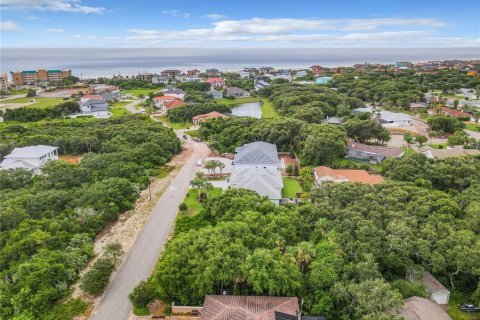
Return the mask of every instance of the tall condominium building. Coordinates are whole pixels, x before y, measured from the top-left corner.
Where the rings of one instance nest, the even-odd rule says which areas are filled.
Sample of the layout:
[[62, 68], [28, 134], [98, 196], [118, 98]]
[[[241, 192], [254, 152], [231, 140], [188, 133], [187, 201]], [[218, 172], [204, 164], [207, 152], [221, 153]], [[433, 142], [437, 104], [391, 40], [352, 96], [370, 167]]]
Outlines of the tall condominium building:
[[0, 74], [0, 92], [6, 92], [8, 88], [8, 77], [7, 73], [2, 73], [4, 74]]
[[17, 85], [36, 85], [40, 83], [60, 81], [69, 76], [71, 76], [71, 70], [49, 70], [42, 69], [38, 70], [33, 70], [10, 72], [14, 83]]

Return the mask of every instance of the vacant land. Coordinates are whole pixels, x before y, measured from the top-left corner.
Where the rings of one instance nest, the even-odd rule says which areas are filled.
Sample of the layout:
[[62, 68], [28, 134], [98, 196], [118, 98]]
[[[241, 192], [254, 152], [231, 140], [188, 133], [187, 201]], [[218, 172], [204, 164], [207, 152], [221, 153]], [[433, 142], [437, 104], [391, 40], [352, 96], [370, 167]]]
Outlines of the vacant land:
[[245, 98], [229, 99], [225, 98], [221, 99], [216, 99], [215, 101], [222, 104], [229, 105], [236, 105], [244, 103], [255, 102], [257, 102], [261, 100], [260, 98], [256, 97], [243, 97]]
[[136, 89], [124, 90], [120, 92], [123, 94], [129, 94], [139, 97], [140, 94], [143, 94], [146, 98], [150, 92], [156, 93], [162, 90], [162, 88], [139, 88], [141, 89]]
[[277, 118], [281, 117], [279, 115], [273, 107], [272, 103], [266, 99], [263, 99], [262, 109], [262, 113], [261, 117], [264, 118]]
[[[202, 203], [198, 200], [198, 190], [196, 189], [190, 189], [187, 194], [183, 202], [187, 205], [187, 210], [182, 212], [180, 212], [184, 215], [194, 215], [200, 212], [200, 211], [203, 207]], [[209, 197], [213, 197], [217, 196], [221, 194], [223, 190], [220, 188], [213, 188], [215, 189], [209, 191]]]
[[[33, 108], [45, 108], [55, 106], [55, 105], [69, 101], [73, 101], [71, 100], [65, 100], [62, 98], [55, 98], [33, 97], [28, 97], [30, 98], [24, 97], [26, 98], [19, 98], [11, 99], [3, 101], [3, 103], [8, 104], [24, 104], [29, 103], [26, 107]], [[31, 102], [32, 100], [36, 101], [32, 103]], [[0, 101], [0, 107], [1, 105], [2, 101], [1, 103]]]
[[134, 101], [128, 100], [124, 101], [117, 101], [109, 103], [109, 106], [112, 107], [123, 107], [133, 102]]
[[284, 188], [283, 188], [282, 192], [282, 196], [288, 198], [294, 198], [296, 195], [296, 193], [303, 192], [303, 190], [299, 182], [296, 178], [292, 177], [283, 177]]
[[112, 116], [117, 117], [124, 116], [130, 114], [130, 111], [127, 110], [123, 108], [110, 108], [109, 111], [114, 115]]
[[155, 118], [159, 119], [162, 122], [172, 128], [176, 130], [183, 129], [187, 129], [192, 126], [193, 126], [193, 124], [189, 122], [182, 123], [176, 122], [170, 122], [166, 116], [156, 116]]

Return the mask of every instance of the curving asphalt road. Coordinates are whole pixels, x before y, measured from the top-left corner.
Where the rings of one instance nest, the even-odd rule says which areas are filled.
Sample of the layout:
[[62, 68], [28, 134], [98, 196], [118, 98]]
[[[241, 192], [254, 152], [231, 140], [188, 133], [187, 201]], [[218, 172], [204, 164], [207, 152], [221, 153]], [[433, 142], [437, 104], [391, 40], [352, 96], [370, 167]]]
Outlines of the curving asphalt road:
[[175, 219], [178, 207], [183, 200], [188, 190], [190, 182], [193, 178], [197, 169], [196, 163], [198, 159], [207, 157], [210, 151], [205, 143], [194, 142], [190, 138], [186, 141], [182, 138], [183, 134], [179, 129], [176, 135], [190, 147], [193, 152], [157, 203], [133, 246], [121, 265], [99, 303], [95, 308], [89, 319], [94, 320], [126, 320], [130, 317], [132, 306], [127, 296], [139, 282], [149, 277], [164, 246]]

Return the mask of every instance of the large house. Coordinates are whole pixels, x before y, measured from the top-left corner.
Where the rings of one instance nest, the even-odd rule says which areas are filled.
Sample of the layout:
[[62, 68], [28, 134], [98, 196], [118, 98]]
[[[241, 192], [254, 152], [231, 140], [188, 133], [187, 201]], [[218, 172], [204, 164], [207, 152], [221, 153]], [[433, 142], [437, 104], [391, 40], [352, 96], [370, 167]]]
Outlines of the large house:
[[325, 182], [331, 181], [336, 182], [354, 182], [367, 184], [374, 185], [382, 183], [384, 180], [381, 176], [377, 175], [371, 175], [365, 170], [334, 169], [327, 167], [323, 166], [319, 166], [314, 169], [314, 175], [317, 186]]
[[221, 78], [210, 78], [206, 80], [211, 86], [213, 88], [219, 88], [225, 86], [225, 81]]
[[160, 109], [162, 105], [170, 103], [179, 98], [177, 98], [173, 96], [157, 96], [153, 98], [153, 101], [156, 108]]
[[226, 96], [231, 97], [237, 98], [244, 97], [249, 97], [250, 95], [251, 94], [247, 91], [243, 89], [236, 87], [228, 87], [226, 91]]
[[461, 118], [468, 119], [473, 121], [474, 120], [471, 114], [458, 110], [445, 107], [441, 107], [440, 109], [432, 109], [428, 110], [428, 114], [432, 115], [435, 114], [441, 114], [454, 117], [457, 118]]
[[100, 95], [103, 100], [118, 100], [120, 97], [120, 90], [115, 86], [99, 84], [95, 84], [90, 86], [92, 93], [96, 95]]
[[154, 100], [155, 107], [159, 109], [161, 113], [165, 113], [169, 110], [177, 108], [185, 104], [186, 103], [182, 100], [172, 96], [161, 96], [159, 97], [155, 97]]
[[301, 312], [299, 306], [298, 299], [294, 297], [255, 296], [212, 295], [206, 295], [204, 305], [201, 311], [201, 320], [232, 320], [236, 319], [255, 320], [301, 320]]
[[187, 76], [190, 77], [198, 77], [200, 74], [200, 70], [196, 69], [192, 69], [194, 70], [188, 70], [187, 72]]
[[109, 118], [111, 114], [110, 113], [108, 109], [108, 106], [105, 100], [101, 99], [87, 99], [85, 100], [80, 102], [80, 110], [82, 115], [86, 115], [95, 117], [96, 118]]
[[170, 96], [175, 97], [179, 99], [183, 99], [186, 93], [182, 89], [170, 87], [163, 90], [164, 97], [165, 96]]
[[366, 162], [374, 164], [378, 164], [388, 158], [400, 157], [403, 156], [404, 152], [402, 149], [396, 147], [376, 146], [367, 145], [355, 142], [350, 140], [347, 146], [347, 150], [345, 158], [350, 159]]
[[162, 84], [168, 84], [169, 80], [166, 76], [162, 75], [154, 75], [152, 78], [152, 82], [153, 84], [157, 84], [161, 83]]
[[258, 79], [254, 81], [254, 90], [257, 91], [258, 91], [263, 88], [271, 86], [271, 84], [265, 81]]
[[364, 107], [353, 109], [352, 112], [353, 114], [366, 113], [371, 113], [373, 112], [373, 108], [369, 106], [365, 107]]
[[200, 123], [211, 119], [222, 118], [228, 118], [228, 116], [219, 112], [215, 111], [204, 114], [201, 114], [193, 117], [191, 122], [197, 125], [200, 124]]
[[283, 186], [283, 182], [279, 168], [279, 162], [277, 149], [275, 145], [268, 143], [259, 141], [259, 142], [250, 143], [236, 149], [236, 154], [233, 163], [233, 168], [232, 173], [228, 181], [228, 185], [233, 188], [243, 188], [255, 191], [260, 195], [268, 197], [274, 204], [279, 204], [282, 197], [281, 193]]
[[412, 118], [406, 114], [393, 112], [389, 111], [384, 111], [380, 112], [380, 122], [381, 122], [383, 126], [390, 127], [407, 126], [412, 125]]
[[215, 68], [210, 68], [212, 69], [207, 69], [206, 72], [207, 76], [211, 77], [215, 77], [220, 75], [221, 74], [219, 70]]
[[41, 174], [41, 167], [47, 162], [51, 160], [58, 160], [58, 155], [57, 151], [58, 147], [49, 146], [43, 145], [37, 145], [35, 146], [30, 146], [26, 147], [14, 148], [12, 152], [6, 156], [0, 164], [0, 168], [4, 170], [13, 169], [24, 169], [34, 174]]
[[181, 71], [179, 70], [165, 70], [161, 72], [161, 75], [165, 77], [169, 80], [173, 80], [175, 79], [177, 75], [181, 74]]
[[211, 91], [207, 91], [206, 94], [212, 96], [214, 100], [215, 99], [222, 99], [223, 97], [223, 93], [221, 91], [213, 90], [209, 90]]

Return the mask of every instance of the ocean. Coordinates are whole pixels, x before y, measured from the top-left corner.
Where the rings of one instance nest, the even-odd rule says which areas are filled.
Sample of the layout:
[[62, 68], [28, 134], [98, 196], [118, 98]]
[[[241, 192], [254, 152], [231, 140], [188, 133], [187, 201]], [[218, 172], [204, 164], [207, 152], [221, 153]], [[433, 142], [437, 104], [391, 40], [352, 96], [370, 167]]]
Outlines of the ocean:
[[179, 69], [183, 71], [195, 68], [202, 70], [209, 68], [217, 68], [222, 71], [238, 71], [246, 67], [258, 67], [269, 66], [277, 68], [305, 68], [315, 64], [328, 67], [343, 66], [349, 66], [359, 63], [380, 63], [385, 64], [400, 61], [425, 61], [455, 59], [463, 60], [480, 59], [480, 48], [324, 48], [204, 48], [200, 49], [196, 48], [137, 48], [133, 49], [125, 48], [0, 48], [0, 69], [1, 73], [17, 70], [44, 69], [71, 69], [73, 74], [84, 79], [88, 78], [118, 74], [129, 76], [144, 72], [157, 73], [165, 69]]

